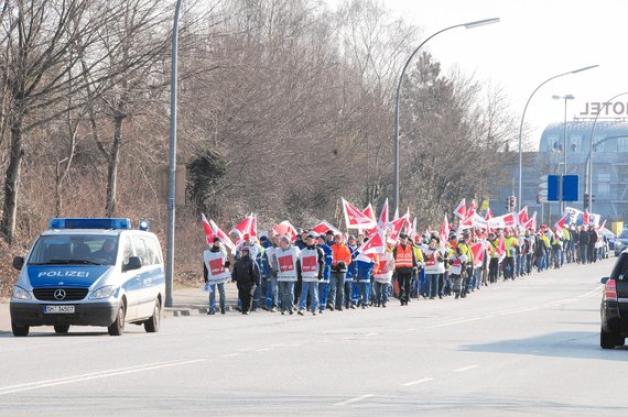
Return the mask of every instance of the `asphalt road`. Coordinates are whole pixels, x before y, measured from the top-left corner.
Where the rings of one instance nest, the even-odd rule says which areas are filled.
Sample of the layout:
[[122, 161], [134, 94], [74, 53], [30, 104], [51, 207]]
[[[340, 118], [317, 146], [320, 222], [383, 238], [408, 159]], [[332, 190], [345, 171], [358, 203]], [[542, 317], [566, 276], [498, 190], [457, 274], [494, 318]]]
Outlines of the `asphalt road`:
[[393, 302], [388, 308], [329, 313], [315, 317], [284, 316], [264, 312], [242, 315], [180, 317], [164, 320], [160, 334], [146, 335], [141, 327], [131, 326], [123, 337], [110, 337], [99, 329], [72, 329], [68, 336], [55, 336], [49, 328], [35, 329], [30, 338], [13, 338], [8, 333], [0, 334], [0, 416], [285, 416], [289, 415], [310, 416], [623, 416], [628, 415], [628, 398], [621, 387], [628, 383], [628, 350], [602, 351], [599, 347], [599, 327], [600, 277], [609, 274], [613, 260], [587, 266], [569, 265], [559, 272], [550, 272], [484, 289], [465, 300], [420, 301], [403, 308]]

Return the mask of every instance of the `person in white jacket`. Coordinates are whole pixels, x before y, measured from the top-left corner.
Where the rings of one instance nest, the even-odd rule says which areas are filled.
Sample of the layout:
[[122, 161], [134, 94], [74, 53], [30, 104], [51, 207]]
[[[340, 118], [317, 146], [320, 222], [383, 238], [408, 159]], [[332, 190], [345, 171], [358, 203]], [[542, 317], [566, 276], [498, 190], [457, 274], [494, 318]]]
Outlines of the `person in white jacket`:
[[391, 281], [395, 266], [395, 262], [391, 246], [389, 244], [386, 248], [385, 253], [379, 256], [379, 266], [376, 268], [377, 272], [373, 275], [375, 287], [376, 306], [379, 307], [385, 308], [388, 301], [388, 288], [391, 284]]
[[434, 299], [437, 296], [442, 299], [442, 295], [443, 288], [440, 288], [441, 276], [445, 273], [444, 254], [444, 250], [440, 245], [440, 239], [436, 236], [432, 236], [429, 245], [423, 245], [422, 249], [424, 254], [425, 270], [426, 280], [428, 284], [428, 292], [430, 299]]

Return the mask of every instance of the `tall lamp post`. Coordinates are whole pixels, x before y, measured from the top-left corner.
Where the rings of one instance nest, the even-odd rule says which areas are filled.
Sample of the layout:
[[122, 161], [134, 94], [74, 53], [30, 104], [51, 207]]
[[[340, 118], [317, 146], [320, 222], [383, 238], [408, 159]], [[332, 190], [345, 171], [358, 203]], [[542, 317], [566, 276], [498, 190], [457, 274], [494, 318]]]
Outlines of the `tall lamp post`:
[[558, 78], [568, 75], [575, 74], [598, 67], [600, 65], [591, 65], [574, 70], [565, 72], [550, 77], [538, 85], [532, 92], [527, 100], [523, 110], [520, 125], [518, 141], [519, 161], [519, 165], [518, 200], [518, 208], [520, 211], [522, 204], [522, 174], [523, 168], [522, 145], [522, 132], [527, 109], [532, 99], [537, 92], [539, 90], [548, 83]]
[[[597, 124], [598, 118], [601, 112], [601, 110], [597, 112], [597, 113], [594, 119], [591, 130], [589, 151], [588, 153], [587, 162], [585, 165], [585, 172], [587, 173], [585, 176], [585, 188], [588, 192], [588, 210], [592, 213], [593, 193], [593, 158], [592, 154], [595, 145], [599, 144], [600, 142], [593, 144], [594, 139], [595, 129]], [[618, 98], [623, 96], [628, 95], [628, 91], [614, 95], [603, 103], [607, 104]]]
[[560, 181], [559, 180], [560, 188], [559, 186], [560, 194], [560, 211], [559, 215], [562, 215], [564, 212], [564, 189], [563, 191], [564, 183], [564, 177], [566, 174], [566, 168], [567, 160], [566, 156], [567, 152], [567, 125], [566, 127], [567, 119], [567, 109], [568, 101], [576, 98], [571, 94], [567, 94], [562, 96], [557, 95], [553, 95], [552, 98], [556, 100], [564, 100], [564, 120], [563, 127], [562, 150], [562, 167]]
[[181, 4], [182, 0], [176, 1], [172, 35], [171, 76], [170, 89], [170, 113], [169, 146], [168, 181], [167, 206], [168, 217], [167, 222], [167, 249], [165, 279], [166, 288], [165, 303], [165, 307], [172, 307], [173, 303], [174, 250], [175, 220], [176, 173], [177, 119], [177, 65], [178, 43], [178, 24]]
[[394, 197], [396, 210], [399, 210], [400, 196], [400, 142], [399, 138], [400, 122], [399, 112], [400, 102], [400, 93], [403, 77], [411, 61], [423, 46], [430, 40], [440, 34], [447, 31], [458, 28], [472, 29], [478, 27], [499, 22], [499, 18], [491, 18], [450, 26], [436, 32], [428, 37], [414, 50], [405, 63], [400, 74], [396, 91], [395, 108], [395, 192]]

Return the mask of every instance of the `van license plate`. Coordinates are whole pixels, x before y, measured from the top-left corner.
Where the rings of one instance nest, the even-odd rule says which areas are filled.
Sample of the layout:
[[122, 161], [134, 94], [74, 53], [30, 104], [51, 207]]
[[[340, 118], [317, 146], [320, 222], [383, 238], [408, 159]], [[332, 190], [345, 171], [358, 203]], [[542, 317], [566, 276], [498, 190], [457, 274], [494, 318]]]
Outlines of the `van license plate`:
[[75, 306], [73, 305], [46, 305], [45, 308], [44, 312], [47, 314], [74, 314], [75, 312]]

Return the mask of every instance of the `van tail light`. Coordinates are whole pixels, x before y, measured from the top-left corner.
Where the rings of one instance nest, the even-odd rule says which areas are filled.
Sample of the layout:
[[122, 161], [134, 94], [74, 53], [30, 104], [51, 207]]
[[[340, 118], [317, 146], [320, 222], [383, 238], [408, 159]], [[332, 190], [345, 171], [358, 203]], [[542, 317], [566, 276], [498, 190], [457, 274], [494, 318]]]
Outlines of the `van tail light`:
[[604, 296], [606, 301], [617, 301], [617, 297], [616, 282], [614, 279], [609, 279], [605, 285], [604, 292]]

